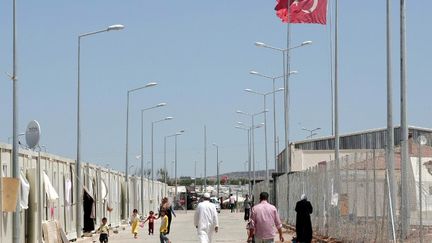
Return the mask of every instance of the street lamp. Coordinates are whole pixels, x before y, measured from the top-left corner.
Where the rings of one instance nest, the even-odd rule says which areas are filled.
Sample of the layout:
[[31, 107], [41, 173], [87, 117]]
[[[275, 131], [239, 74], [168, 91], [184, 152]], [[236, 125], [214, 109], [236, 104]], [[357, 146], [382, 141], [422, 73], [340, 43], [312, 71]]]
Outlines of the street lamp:
[[217, 173], [217, 198], [219, 199], [220, 184], [219, 173], [219, 159], [218, 155], [219, 147], [217, 144], [213, 143], [212, 145], [216, 147], [216, 157]]
[[[81, 103], [80, 96], [80, 48], [81, 38], [105, 32], [116, 30], [120, 30], [125, 27], [122, 25], [113, 25], [101, 30], [86, 33], [78, 35], [78, 47], [77, 82], [77, 148], [76, 171], [77, 175], [75, 178], [75, 183], [76, 187], [75, 188], [76, 198], [82, 198], [81, 195], [82, 188], [81, 181], [82, 181], [81, 174], [81, 153], [80, 149], [81, 145], [80, 114], [80, 101]], [[81, 200], [77, 200], [76, 217], [76, 229], [77, 237], [80, 237], [82, 232], [81, 222], [82, 220], [82, 209], [81, 211], [82, 204]]]
[[168, 105], [165, 103], [160, 103], [153, 106], [142, 109], [141, 110], [141, 156], [140, 154], [141, 162], [141, 205], [143, 210], [144, 208], [144, 190], [143, 192], [144, 186], [144, 150], [143, 152], [144, 146], [144, 141], [143, 143], [144, 137], [144, 127], [143, 122], [144, 124], [144, 119], [143, 117], [144, 111], [150, 110]]
[[[272, 81], [274, 94], [273, 92], [273, 124], [274, 144], [274, 158], [275, 168], [275, 172], [278, 172], [277, 159], [278, 150], [277, 145], [276, 118], [276, 102], [275, 95], [276, 91], [275, 84], [276, 79], [283, 78], [284, 76], [285, 75], [277, 76], [270, 76], [262, 74], [256, 71], [252, 70], [251, 72], [250, 70], [250, 74], [273, 80]], [[296, 74], [299, 72], [297, 71], [290, 71], [288, 75]]]
[[[255, 155], [254, 136], [255, 125], [254, 122], [255, 116], [259, 115], [268, 111], [266, 110], [253, 114], [247, 113], [240, 110], [238, 110], [235, 112], [242, 115], [249, 116], [251, 119], [251, 128], [254, 128], [250, 130], [251, 142], [252, 158], [253, 176], [253, 186], [255, 186], [256, 179], [255, 162]], [[241, 122], [238, 122], [239, 125], [245, 125]]]
[[[129, 164], [128, 157], [129, 148], [128, 145], [128, 140], [129, 120], [129, 105], [130, 95], [135, 92], [146, 88], [152, 87], [157, 85], [157, 83], [155, 82], [151, 82], [141, 87], [140, 87], [132, 89], [127, 91], [127, 98], [126, 127], [126, 137], [125, 141], [126, 145], [125, 158], [125, 170], [126, 194], [126, 212], [129, 212], [129, 195], [128, 170], [128, 162]], [[156, 105], [161, 107], [163, 103]]]
[[319, 128], [309, 129], [308, 129], [304, 127], [302, 127], [302, 130], [306, 131], [310, 133], [310, 135], [305, 138], [311, 138], [316, 135], [318, 134], [313, 132], [320, 130], [322, 128], [317, 127]]
[[[264, 137], [265, 141], [264, 145], [265, 151], [265, 187], [267, 191], [269, 188], [269, 178], [268, 161], [268, 157], [267, 138], [267, 126], [266, 113], [264, 113]], [[251, 93], [258, 95], [261, 95], [263, 98], [263, 110], [266, 110], [266, 99], [267, 95], [273, 94], [273, 95], [277, 92], [283, 91], [284, 89], [282, 88], [280, 88], [271, 92], [263, 93], [259, 92], [249, 89], [245, 89], [246, 92]]]
[[[151, 127], [151, 176], [152, 182], [151, 195], [154, 196], [154, 124], [156, 124], [165, 121], [171, 120], [174, 118], [172, 117], [165, 117], [165, 118], [155, 121], [152, 122]], [[151, 207], [153, 203], [154, 202], [150, 201], [150, 209]]]
[[[248, 171], [249, 189], [248, 187], [249, 195], [251, 195], [252, 189], [251, 180], [252, 182], [251, 169], [252, 165], [251, 164], [251, 157], [255, 158], [254, 157], [254, 150], [253, 152], [251, 148], [254, 147], [254, 138], [252, 138], [251, 133], [252, 135], [252, 131], [263, 126], [263, 123], [256, 125], [253, 127], [245, 125], [243, 122], [237, 122], [238, 125], [235, 126], [235, 128], [249, 132], [248, 133], [248, 140], [249, 150], [248, 159], [249, 157]], [[253, 184], [255, 184], [255, 179], [256, 181], [255, 174], [255, 164], [253, 167]]]
[[[312, 41], [304, 41], [299, 45], [289, 48], [279, 48], [271, 46], [261, 42], [255, 42], [256, 47], [262, 47], [282, 52], [283, 60], [283, 66], [284, 88], [285, 89], [284, 96], [284, 109], [285, 131], [285, 144], [286, 148], [285, 152], [285, 156], [286, 172], [288, 173], [291, 169], [290, 157], [289, 136], [289, 76], [290, 72], [289, 67], [290, 69], [289, 62], [289, 52], [290, 50], [305, 46], [312, 44]], [[286, 61], [287, 58], [287, 63]]]
[[[184, 130], [180, 130], [180, 131], [176, 133], [171, 135], [165, 136], [164, 141], [165, 146], [164, 147], [164, 168], [166, 172], [166, 139], [172, 137], [176, 138], [175, 139], [175, 162], [174, 160], [175, 166], [175, 204], [176, 206], [177, 198], [177, 186], [178, 182], [177, 177], [177, 137], [181, 135], [186, 131]], [[166, 177], [165, 179], [165, 184], [166, 182]]]

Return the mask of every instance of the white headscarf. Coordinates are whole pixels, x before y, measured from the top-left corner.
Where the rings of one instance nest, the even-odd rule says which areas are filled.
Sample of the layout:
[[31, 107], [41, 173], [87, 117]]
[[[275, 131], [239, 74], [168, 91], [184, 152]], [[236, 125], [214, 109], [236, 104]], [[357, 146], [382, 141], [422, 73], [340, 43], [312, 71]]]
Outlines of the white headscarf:
[[302, 194], [301, 196], [301, 200], [307, 200], [307, 198], [306, 194]]

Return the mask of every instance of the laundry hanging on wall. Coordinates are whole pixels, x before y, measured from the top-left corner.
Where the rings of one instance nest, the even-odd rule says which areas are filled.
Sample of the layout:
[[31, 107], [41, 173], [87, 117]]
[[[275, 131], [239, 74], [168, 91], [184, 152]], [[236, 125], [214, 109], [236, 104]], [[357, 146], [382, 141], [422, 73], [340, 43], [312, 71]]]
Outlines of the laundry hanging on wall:
[[59, 196], [55, 189], [52, 185], [48, 176], [44, 171], [43, 173], [44, 185], [48, 201], [53, 202], [59, 198]]
[[30, 188], [30, 184], [26, 178], [22, 171], [21, 170], [20, 177], [20, 205], [21, 209], [28, 209], [29, 194]]
[[65, 182], [65, 200], [67, 204], [67, 206], [70, 206], [72, 203], [72, 199], [71, 201], [72, 195], [71, 196], [72, 183], [71, 181], [68, 177]]

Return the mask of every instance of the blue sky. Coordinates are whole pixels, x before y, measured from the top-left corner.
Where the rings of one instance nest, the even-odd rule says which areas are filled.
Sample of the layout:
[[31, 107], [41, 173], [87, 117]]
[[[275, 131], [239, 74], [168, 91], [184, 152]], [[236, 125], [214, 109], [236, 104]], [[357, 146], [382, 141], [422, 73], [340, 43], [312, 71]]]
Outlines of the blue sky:
[[[249, 112], [256, 112], [262, 109], [262, 99], [243, 91], [246, 87], [259, 91], [270, 91], [272, 82], [249, 74], [252, 69], [271, 75], [281, 75], [282, 66], [280, 53], [253, 46], [255, 40], [281, 47], [286, 46], [286, 27], [274, 14], [274, 1], [234, 1], [222, 0], [214, 2], [192, 1], [66, 1], [18, 2], [18, 36], [19, 118], [20, 131], [24, 131], [27, 123], [34, 118], [40, 122], [43, 134], [41, 143], [46, 145], [49, 152], [75, 159], [76, 143], [76, 88], [77, 38], [79, 34], [104, 28], [112, 24], [124, 24], [124, 31], [104, 33], [84, 39], [82, 43], [82, 160], [100, 164], [108, 164], [117, 169], [124, 170], [126, 91], [155, 80], [159, 86], [133, 94], [131, 99], [130, 122], [130, 164], [139, 164], [135, 158], [140, 152], [140, 109], [165, 101], [169, 106], [145, 113], [145, 160], [150, 161], [150, 122], [171, 115], [174, 120], [158, 124], [155, 131], [155, 166], [161, 168], [163, 161], [163, 137], [182, 129], [186, 131], [179, 139], [179, 175], [193, 175], [194, 161], [198, 161], [198, 177], [203, 171], [203, 125], [207, 124], [208, 146], [208, 175], [215, 174], [215, 150], [210, 144], [214, 142], [220, 145], [220, 160], [224, 160], [221, 172], [241, 170], [247, 157], [246, 133], [234, 128], [236, 121], [250, 122], [234, 112], [239, 109]], [[386, 126], [385, 28], [385, 2], [340, 1], [340, 129], [343, 133]], [[294, 25], [292, 33], [293, 44], [312, 39], [313, 45], [292, 51], [292, 69], [300, 71], [291, 81], [291, 140], [303, 139], [307, 134], [300, 127], [314, 128], [321, 127], [320, 136], [331, 134], [330, 111], [329, 27], [320, 25]], [[432, 104], [429, 99], [432, 88], [430, 76], [431, 36], [428, 16], [432, 1], [409, 1], [408, 6], [408, 90], [409, 124], [432, 128]], [[0, 140], [6, 142], [12, 131], [12, 84], [5, 74], [12, 71], [11, 1], [2, 1], [0, 11]], [[398, 6], [393, 6], [393, 52], [395, 124], [399, 123], [399, 95]], [[256, 147], [258, 168], [264, 169], [264, 148], [263, 129], [256, 134]], [[283, 141], [282, 94], [277, 98], [278, 134]], [[272, 120], [268, 117], [269, 161], [272, 169]], [[168, 142], [168, 161], [174, 160], [173, 139]]]

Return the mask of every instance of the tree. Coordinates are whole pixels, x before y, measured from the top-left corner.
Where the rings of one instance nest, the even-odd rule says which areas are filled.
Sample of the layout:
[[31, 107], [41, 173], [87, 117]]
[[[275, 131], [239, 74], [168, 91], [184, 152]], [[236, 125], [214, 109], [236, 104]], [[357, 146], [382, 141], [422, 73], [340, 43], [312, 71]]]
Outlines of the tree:
[[167, 181], [168, 183], [169, 179], [168, 172], [162, 168], [160, 168], [157, 172], [157, 177], [159, 178], [158, 180], [162, 182], [163, 182]]

